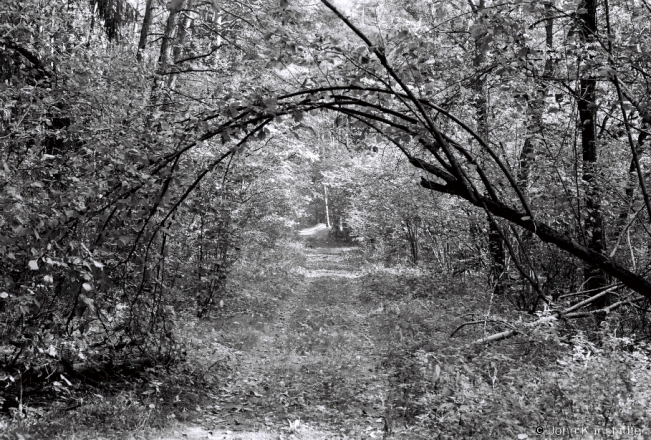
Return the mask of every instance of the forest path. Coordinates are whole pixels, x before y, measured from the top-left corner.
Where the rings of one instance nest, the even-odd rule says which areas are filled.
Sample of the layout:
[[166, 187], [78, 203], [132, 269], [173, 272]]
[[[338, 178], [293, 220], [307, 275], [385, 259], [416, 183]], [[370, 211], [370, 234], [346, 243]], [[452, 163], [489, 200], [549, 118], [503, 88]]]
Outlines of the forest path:
[[198, 426], [170, 432], [158, 440], [210, 438], [233, 440], [382, 438], [386, 377], [379, 371], [380, 351], [375, 340], [377, 332], [372, 329], [373, 304], [361, 299], [360, 262], [354, 247], [342, 247], [326, 242], [327, 230], [318, 226], [302, 231], [301, 236], [310, 236], [309, 247], [305, 247], [303, 263], [292, 270], [300, 281], [277, 305], [276, 313], [264, 322], [239, 319], [227, 327], [238, 333], [240, 339], [248, 341], [238, 352], [238, 365], [230, 378], [213, 397], [214, 403], [203, 409], [204, 416]]

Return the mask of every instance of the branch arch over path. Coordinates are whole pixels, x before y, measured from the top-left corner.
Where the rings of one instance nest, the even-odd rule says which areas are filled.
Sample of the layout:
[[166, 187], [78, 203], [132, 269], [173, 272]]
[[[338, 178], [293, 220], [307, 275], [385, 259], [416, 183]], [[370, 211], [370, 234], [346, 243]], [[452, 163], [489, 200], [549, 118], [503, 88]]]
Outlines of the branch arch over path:
[[[230, 148], [201, 171], [154, 229], [153, 236], [200, 182], [223, 161], [236, 153], [271, 123], [301, 118], [300, 114], [324, 110], [335, 112], [376, 132], [398, 148], [412, 165], [426, 172], [429, 176], [420, 182], [424, 188], [462, 199], [498, 218], [503, 219], [536, 235], [542, 242], [549, 243], [583, 261], [601, 269], [634, 291], [651, 300], [651, 281], [643, 276], [633, 272], [606, 255], [594, 251], [565, 233], [538, 219], [518, 181], [493, 148], [467, 124], [441, 106], [417, 96], [392, 67], [382, 47], [373, 44], [370, 39], [327, 0], [321, 2], [329, 9], [366, 44], [368, 50], [379, 62], [389, 80], [383, 79], [376, 82], [384, 86], [356, 84], [313, 87], [275, 96], [256, 96], [253, 100], [203, 118], [202, 123], [209, 127], [201, 136], [154, 163], [148, 170], [151, 175], [162, 175], [164, 170], [170, 169], [182, 155], [203, 142], [226, 134], [237, 139]], [[481, 154], [473, 154], [468, 146], [443, 130], [438, 122], [439, 118], [472, 138], [480, 145]], [[134, 187], [123, 193], [115, 186], [108, 202], [92, 213], [96, 214], [109, 209], [119, 201], [136, 193], [140, 187]], [[497, 182], [505, 178], [509, 186], [505, 190]], [[159, 207], [153, 206], [150, 218]], [[415, 146], [423, 147], [418, 153]], [[424, 151], [428, 157], [421, 157]]]

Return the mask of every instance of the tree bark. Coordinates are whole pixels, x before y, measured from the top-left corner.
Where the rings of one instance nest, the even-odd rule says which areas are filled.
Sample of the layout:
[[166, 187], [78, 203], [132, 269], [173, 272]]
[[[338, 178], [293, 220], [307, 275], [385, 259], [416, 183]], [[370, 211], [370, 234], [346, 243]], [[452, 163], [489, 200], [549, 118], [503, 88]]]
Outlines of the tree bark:
[[418, 265], [419, 261], [419, 242], [418, 238], [419, 230], [418, 232], [420, 222], [418, 217], [415, 218], [404, 220], [406, 237], [410, 247], [410, 251], [412, 259], [413, 265]]
[[[579, 61], [580, 77], [578, 105], [578, 109], [581, 137], [583, 168], [582, 179], [585, 185], [584, 204], [585, 202], [584, 239], [588, 249], [598, 253], [605, 253], [605, 239], [604, 222], [601, 204], [601, 189], [596, 178], [598, 170], [598, 149], [596, 141], [596, 107], [596, 80], [593, 74], [588, 55], [585, 60]], [[584, 45], [588, 47], [595, 43], [595, 38], [597, 31], [597, 0], [583, 0], [580, 4], [577, 12], [580, 28], [579, 34]], [[607, 285], [606, 275], [600, 267], [590, 264], [584, 267], [585, 288], [589, 290], [601, 288]], [[604, 297], [603, 304], [597, 304], [598, 308], [608, 303], [608, 298]], [[583, 53], [590, 53], [586, 49]]]
[[[628, 175], [628, 181], [625, 190], [626, 199], [625, 200], [625, 205], [620, 212], [619, 217], [618, 234], [626, 233], [625, 228], [628, 223], [629, 217], [635, 202], [635, 189], [639, 184], [637, 174], [635, 159], [632, 158], [629, 166]], [[643, 154], [646, 141], [648, 137], [648, 132], [651, 127], [651, 116], [645, 113], [646, 114], [642, 114], [642, 129], [639, 133], [635, 147], [638, 157]]]
[[176, 32], [177, 22], [176, 18], [185, 0], [172, 0], [168, 6], [169, 12], [164, 31], [161, 44], [158, 61], [158, 74], [154, 81], [151, 94], [152, 108], [161, 103], [163, 110], [167, 110], [170, 104], [169, 97], [161, 97], [165, 83], [164, 77], [160, 74], [167, 71], [170, 63], [170, 55], [171, 43]]
[[325, 209], [325, 213], [326, 225], [329, 230], [331, 227], [330, 217], [329, 212], [328, 199], [327, 190], [327, 186], [324, 185], [324, 195]]
[[185, 8], [186, 13], [185, 13], [183, 18], [180, 22], [178, 26], [179, 29], [178, 34], [179, 35], [178, 40], [174, 46], [173, 55], [173, 60], [176, 64], [180, 59], [184, 49], [184, 45], [186, 42], [190, 32], [190, 28], [192, 27], [193, 19], [189, 12], [193, 6], [193, 0], [188, 0], [187, 4]]
[[170, 64], [170, 46], [177, 28], [176, 18], [184, 0], [172, 0], [169, 5], [169, 14], [166, 23], [161, 45], [158, 63], [159, 63], [159, 68], [163, 70]]
[[[536, 89], [533, 97], [528, 100], [527, 113], [527, 136], [520, 155], [520, 167], [518, 175], [519, 184], [526, 193], [532, 165], [535, 159], [536, 152], [540, 149], [539, 144], [543, 134], [543, 116], [545, 109], [545, 97], [549, 88], [544, 80], [553, 76], [554, 68], [554, 61], [548, 53], [544, 66], [541, 79], [536, 78]], [[545, 9], [546, 23], [545, 27], [546, 39], [546, 46], [549, 53], [553, 48], [553, 10], [551, 4], [545, 3]]]
[[[475, 108], [477, 123], [477, 133], [487, 142], [489, 142], [489, 100], [485, 77], [482, 75], [481, 68], [485, 61], [484, 35], [480, 35], [475, 38], [475, 55], [473, 61], [476, 78], [474, 82], [475, 94]], [[495, 294], [503, 294], [505, 291], [505, 282], [506, 256], [504, 240], [497, 227], [494, 222], [488, 221], [487, 229], [488, 229], [487, 237], [491, 262], [490, 272]], [[477, 5], [470, 3], [476, 18], [476, 23], [481, 20], [481, 14], [485, 7], [485, 0], [480, 0]]]
[[[176, 67], [181, 60], [181, 58], [184, 52], [184, 46], [188, 38], [190, 29], [192, 25], [193, 20], [189, 13], [186, 13], [183, 19], [178, 23], [178, 37], [173, 49], [172, 61]], [[168, 78], [168, 89], [174, 89], [176, 84], [177, 74], [171, 74]], [[192, 9], [193, 4], [193, 0], [188, 0], [186, 10]]]
[[[534, 77], [534, 88], [533, 95], [527, 99], [526, 120], [526, 137], [520, 154], [517, 178], [518, 184], [522, 189], [523, 193], [528, 197], [528, 189], [531, 183], [531, 175], [534, 162], [538, 153], [543, 150], [543, 142], [544, 134], [543, 117], [545, 110], [545, 100], [548, 90], [547, 79], [552, 77], [554, 70], [554, 62], [550, 54], [553, 49], [553, 36], [554, 12], [551, 3], [545, 3], [545, 30], [547, 54], [541, 77]], [[520, 257], [528, 262], [530, 271], [535, 274], [536, 268], [531, 262], [536, 260], [530, 256], [535, 245], [531, 240], [534, 235], [527, 231], [519, 242]], [[531, 285], [532, 290], [537, 288]]]
[[154, 0], [147, 0], [145, 7], [143, 22], [141, 30], [140, 35], [136, 57], [139, 62], [142, 60], [142, 54], [146, 47], [148, 35], [149, 35], [151, 26], [154, 6]]

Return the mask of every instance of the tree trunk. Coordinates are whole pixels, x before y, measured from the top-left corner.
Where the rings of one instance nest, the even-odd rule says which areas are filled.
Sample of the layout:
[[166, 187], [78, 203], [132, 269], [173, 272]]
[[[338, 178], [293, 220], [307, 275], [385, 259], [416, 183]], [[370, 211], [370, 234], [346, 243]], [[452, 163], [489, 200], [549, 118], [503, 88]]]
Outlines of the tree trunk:
[[324, 184], [324, 195], [325, 209], [325, 213], [326, 225], [329, 230], [331, 228], [331, 224], [330, 220], [328, 202], [327, 188]]
[[173, 0], [168, 4], [169, 13], [163, 35], [159, 54], [158, 65], [158, 74], [155, 79], [152, 88], [151, 98], [152, 110], [158, 105], [162, 103], [163, 110], [167, 110], [170, 104], [169, 97], [163, 97], [162, 94], [165, 83], [163, 73], [167, 71], [170, 63], [170, 47], [176, 31], [177, 23], [176, 17], [185, 0]]
[[[585, 58], [579, 67], [581, 71], [579, 90], [578, 108], [581, 138], [583, 169], [582, 179], [585, 185], [584, 201], [585, 205], [585, 215], [583, 227], [585, 244], [590, 250], [602, 254], [605, 250], [605, 239], [604, 222], [601, 205], [601, 189], [596, 179], [598, 154], [598, 149], [596, 141], [596, 80], [593, 75], [593, 66], [591, 66], [588, 51], [584, 50]], [[597, 0], [584, 0], [580, 3], [577, 15], [579, 20], [581, 41], [587, 46], [595, 43], [595, 36], [597, 32]], [[584, 268], [585, 289], [597, 289], [607, 285], [606, 275], [603, 270], [593, 265], [588, 264]], [[596, 304], [597, 307], [602, 307], [608, 302], [608, 298], [604, 297], [603, 304]]]
[[[545, 110], [545, 100], [548, 90], [546, 80], [552, 76], [554, 71], [554, 62], [550, 55], [553, 48], [553, 16], [554, 12], [551, 4], [545, 2], [545, 12], [546, 22], [545, 26], [547, 54], [541, 78], [534, 78], [535, 86], [533, 96], [528, 97], [526, 118], [526, 136], [520, 156], [517, 177], [518, 184], [525, 195], [528, 195], [528, 189], [531, 182], [531, 175], [533, 164], [538, 153], [543, 150], [543, 142], [544, 134], [543, 117]], [[531, 258], [532, 248], [535, 244], [531, 241], [533, 234], [526, 230], [519, 242], [520, 257], [528, 262], [530, 271], [535, 273], [536, 267], [531, 262], [536, 260]]]
[[[545, 109], [545, 99], [548, 89], [545, 80], [551, 77], [554, 71], [554, 64], [550, 54], [548, 54], [543, 70], [541, 79], [536, 81], [536, 88], [534, 96], [528, 100], [527, 113], [527, 136], [520, 155], [520, 167], [518, 175], [519, 184], [526, 193], [529, 182], [531, 167], [535, 159], [536, 152], [540, 150], [539, 146], [543, 133], [543, 116]], [[554, 20], [552, 16], [554, 12], [551, 5], [546, 2], [545, 6], [546, 24], [545, 28], [546, 34], [546, 46], [549, 53], [553, 48], [553, 24]]]
[[[189, 35], [189, 30], [192, 26], [193, 20], [188, 11], [178, 25], [178, 37], [173, 49], [173, 55], [172, 60], [175, 66], [180, 62], [184, 53], [184, 47]], [[171, 74], [168, 78], [168, 88], [173, 91], [177, 78], [177, 74]], [[193, 0], [188, 0], [186, 8], [188, 10], [192, 8], [193, 4]]]
[[[632, 157], [628, 172], [628, 181], [625, 190], [626, 199], [625, 204], [619, 215], [618, 235], [626, 233], [625, 229], [628, 223], [630, 214], [634, 205], [635, 199], [635, 188], [638, 186], [639, 182], [636, 172], [636, 168], [635, 159]], [[651, 127], [651, 116], [647, 113], [642, 113], [642, 131], [640, 131], [635, 147], [638, 157], [642, 155], [648, 136], [648, 132]]]
[[148, 36], [150, 31], [152, 20], [154, 5], [154, 0], [147, 0], [145, 7], [143, 22], [140, 35], [136, 57], [138, 61], [142, 61], [142, 52], [145, 50]]
[[164, 70], [170, 63], [170, 49], [172, 40], [173, 40], [177, 25], [176, 20], [177, 15], [183, 4], [184, 0], [172, 0], [169, 5], [169, 14], [166, 23], [161, 45], [158, 63], [161, 70]]
[[[477, 133], [487, 142], [489, 142], [489, 114], [488, 110], [489, 102], [488, 92], [485, 79], [481, 72], [481, 68], [485, 60], [484, 35], [481, 35], [475, 38], [475, 56], [473, 62], [476, 78], [474, 82], [475, 93], [476, 95], [475, 105], [477, 124]], [[503, 294], [505, 290], [505, 280], [506, 256], [503, 238], [496, 224], [489, 220], [488, 223], [488, 241], [489, 251], [491, 258], [491, 265], [490, 272], [495, 294]], [[485, 0], [480, 0], [478, 5], [472, 5], [477, 21], [481, 20], [481, 12], [485, 7]]]
[[494, 215], [534, 233], [544, 242], [552, 244], [560, 249], [568, 252], [572, 255], [620, 280], [624, 285], [651, 300], [651, 282], [642, 276], [630, 271], [602, 253], [593, 250], [561, 232], [540, 221], [530, 218], [525, 212], [515, 209], [503, 202], [484, 196], [474, 197], [462, 186], [456, 183], [445, 185], [421, 177], [421, 186], [428, 189], [444, 194], [451, 194], [467, 201], [477, 207], [485, 208]]
[[410, 251], [412, 259], [413, 265], [418, 265], [419, 261], [419, 244], [418, 240], [419, 228], [419, 218], [415, 218], [410, 220], [405, 220], [405, 227], [406, 237], [410, 247]]

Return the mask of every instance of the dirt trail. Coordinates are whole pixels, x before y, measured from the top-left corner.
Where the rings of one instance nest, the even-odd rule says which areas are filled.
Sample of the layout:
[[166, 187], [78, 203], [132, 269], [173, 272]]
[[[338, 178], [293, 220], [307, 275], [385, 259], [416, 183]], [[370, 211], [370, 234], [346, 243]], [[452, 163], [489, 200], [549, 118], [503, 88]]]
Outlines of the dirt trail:
[[205, 410], [207, 414], [200, 426], [172, 430], [158, 440], [181, 439], [287, 439], [382, 438], [384, 423], [384, 403], [386, 396], [386, 377], [378, 370], [380, 352], [369, 324], [375, 311], [372, 305], [359, 298], [362, 292], [356, 248], [335, 246], [324, 241], [328, 231], [318, 226], [301, 231], [301, 235], [310, 237], [311, 248], [305, 248], [305, 263], [294, 269], [302, 281], [280, 303], [274, 316], [265, 322], [258, 322], [257, 328], [239, 329], [253, 333], [254, 342], [238, 353], [239, 364], [229, 381], [213, 396], [214, 404]]

